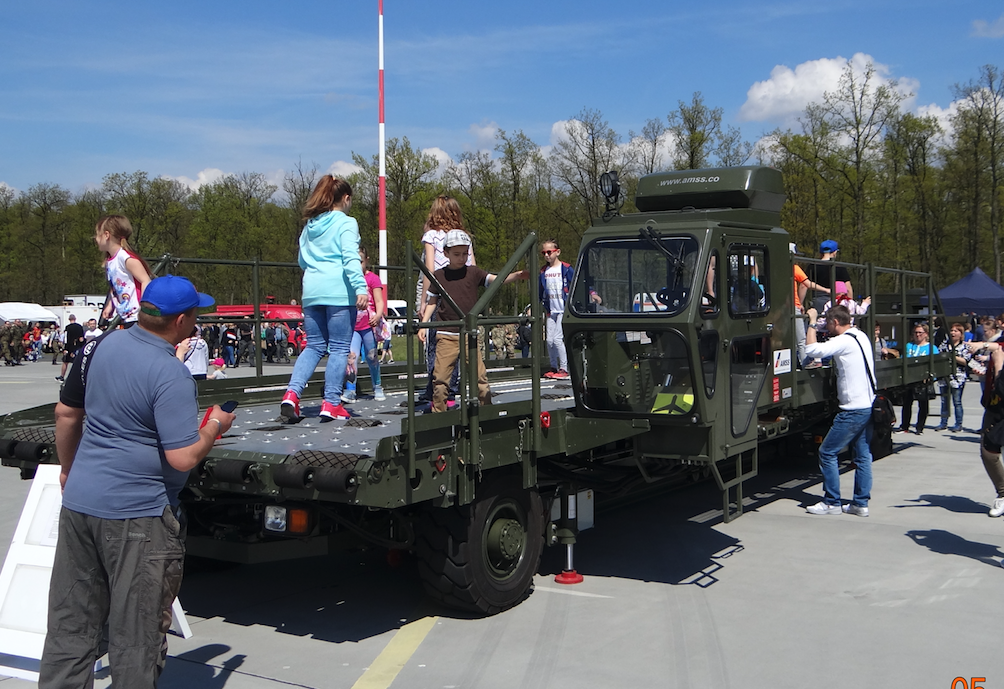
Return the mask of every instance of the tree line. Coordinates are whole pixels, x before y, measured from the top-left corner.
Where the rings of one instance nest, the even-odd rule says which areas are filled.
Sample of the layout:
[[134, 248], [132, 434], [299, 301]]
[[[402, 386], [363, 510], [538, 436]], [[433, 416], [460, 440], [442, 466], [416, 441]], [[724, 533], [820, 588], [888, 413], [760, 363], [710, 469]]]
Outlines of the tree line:
[[[953, 89], [957, 104], [946, 132], [935, 117], [903, 112], [904, 94], [869, 66], [862, 73], [846, 64], [837, 88], [803, 110], [795, 128], [777, 129], [753, 144], [722, 122], [723, 109], [710, 107], [698, 91], [665, 116], [647, 120], [640, 130], [623, 136], [610, 127], [600, 110], [585, 108], [568, 120], [564, 137], [548, 151], [521, 131], [497, 130], [494, 151], [465, 152], [445, 166], [403, 137], [387, 141], [386, 174], [389, 265], [403, 265], [409, 245], [417, 250], [427, 212], [433, 198], [443, 192], [460, 200], [480, 264], [498, 270], [531, 230], [560, 242], [564, 259], [573, 263], [584, 231], [604, 209], [598, 179], [605, 170], [618, 170], [628, 196], [623, 211], [634, 211], [631, 198], [641, 175], [666, 170], [769, 163], [782, 171], [787, 195], [781, 222], [804, 252], [811, 255], [822, 239], [836, 239], [842, 246], [841, 260], [929, 272], [942, 287], [979, 266], [1001, 282], [1000, 231], [1004, 182], [1004, 76], [996, 66], [981, 67], [976, 78]], [[100, 187], [75, 194], [55, 183], [40, 183], [20, 192], [0, 186], [0, 299], [58, 304], [64, 294], [104, 292], [102, 262], [93, 243], [93, 227], [101, 214], [120, 213], [130, 218], [135, 230], [132, 245], [141, 255], [295, 263], [301, 210], [321, 171], [298, 162], [277, 187], [256, 171], [227, 176], [193, 191], [182, 183], [141, 172], [107, 174]], [[378, 160], [353, 152], [357, 172], [347, 177], [355, 192], [352, 213], [359, 221], [363, 243], [377, 262]], [[245, 267], [197, 265], [175, 267], [222, 303], [246, 303], [252, 299], [251, 271]], [[299, 271], [264, 267], [260, 275], [261, 291], [285, 302], [299, 296]], [[526, 282], [506, 286], [502, 302], [516, 310], [528, 297]], [[389, 297], [404, 298], [403, 273], [390, 273]]]

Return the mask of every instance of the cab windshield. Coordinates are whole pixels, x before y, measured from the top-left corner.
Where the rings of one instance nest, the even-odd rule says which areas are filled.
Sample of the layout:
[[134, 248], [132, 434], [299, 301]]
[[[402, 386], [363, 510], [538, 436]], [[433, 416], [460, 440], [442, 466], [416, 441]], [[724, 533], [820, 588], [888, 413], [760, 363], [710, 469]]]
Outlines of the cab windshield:
[[648, 314], [673, 315], [681, 312], [688, 306], [694, 287], [695, 270], [699, 253], [699, 244], [693, 237], [685, 236], [662, 237], [644, 227], [640, 236], [633, 238], [603, 239], [592, 242], [582, 254], [572, 290], [571, 309], [576, 314]]

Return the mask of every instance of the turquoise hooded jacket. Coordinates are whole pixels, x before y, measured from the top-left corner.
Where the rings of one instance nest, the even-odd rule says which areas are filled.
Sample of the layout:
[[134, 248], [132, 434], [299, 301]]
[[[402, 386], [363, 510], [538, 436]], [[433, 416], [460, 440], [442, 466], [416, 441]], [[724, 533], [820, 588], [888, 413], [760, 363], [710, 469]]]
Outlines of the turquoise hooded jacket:
[[356, 220], [337, 210], [324, 213], [309, 220], [299, 238], [299, 265], [304, 271], [302, 283], [302, 306], [355, 306], [357, 295], [368, 293], [359, 258], [360, 236]]

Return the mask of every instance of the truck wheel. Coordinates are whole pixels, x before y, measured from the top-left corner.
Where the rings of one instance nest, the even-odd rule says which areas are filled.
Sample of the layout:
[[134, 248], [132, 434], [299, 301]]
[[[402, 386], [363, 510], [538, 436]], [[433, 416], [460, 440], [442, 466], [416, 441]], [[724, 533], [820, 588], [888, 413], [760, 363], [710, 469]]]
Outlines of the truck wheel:
[[419, 561], [419, 570], [425, 589], [430, 596], [447, 606], [491, 615], [516, 605], [528, 595], [539, 564], [543, 543], [543, 524], [542, 505], [538, 492], [521, 487], [519, 477], [506, 476], [486, 480], [479, 490], [474, 504], [450, 508], [425, 508], [418, 521], [415, 551]]
[[290, 359], [297, 354], [296, 349], [292, 344], [286, 345], [286, 359]]

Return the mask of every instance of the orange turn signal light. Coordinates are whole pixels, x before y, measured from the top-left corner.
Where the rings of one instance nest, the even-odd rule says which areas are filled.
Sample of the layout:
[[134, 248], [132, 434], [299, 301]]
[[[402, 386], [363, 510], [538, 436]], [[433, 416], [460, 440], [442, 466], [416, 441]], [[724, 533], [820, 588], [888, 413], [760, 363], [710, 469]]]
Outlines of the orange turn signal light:
[[287, 533], [306, 535], [309, 531], [309, 514], [307, 510], [295, 508], [288, 511]]

